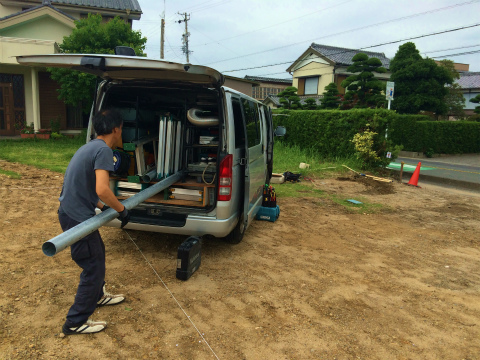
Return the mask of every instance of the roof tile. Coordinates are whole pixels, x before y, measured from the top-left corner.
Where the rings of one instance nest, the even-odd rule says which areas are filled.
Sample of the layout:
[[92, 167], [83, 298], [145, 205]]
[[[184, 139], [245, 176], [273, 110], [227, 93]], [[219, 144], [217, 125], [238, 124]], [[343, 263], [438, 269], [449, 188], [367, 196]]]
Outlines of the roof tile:
[[462, 89], [473, 89], [475, 88], [480, 89], [480, 72], [465, 72], [460, 75], [460, 78], [455, 81], [457, 83], [461, 86]]
[[353, 65], [352, 59], [356, 54], [360, 53], [364, 53], [370, 57], [374, 57], [379, 59], [382, 63], [382, 66], [389, 70], [390, 59], [386, 57], [384, 53], [367, 51], [354, 49], [350, 49], [330, 46], [312, 43], [310, 47], [323, 55], [337, 64], [348, 65]]

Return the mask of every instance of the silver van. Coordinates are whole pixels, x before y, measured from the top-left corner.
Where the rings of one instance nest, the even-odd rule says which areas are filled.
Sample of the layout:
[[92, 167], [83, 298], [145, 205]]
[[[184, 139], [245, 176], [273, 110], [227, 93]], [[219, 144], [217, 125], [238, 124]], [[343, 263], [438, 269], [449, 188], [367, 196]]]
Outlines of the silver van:
[[[132, 209], [131, 219], [126, 228], [154, 232], [201, 236], [207, 234], [222, 238], [231, 243], [239, 243], [262, 203], [263, 188], [269, 181], [272, 174], [273, 154], [273, 139], [275, 135], [283, 136], [286, 130], [280, 127], [273, 131], [271, 111], [261, 103], [242, 93], [223, 86], [224, 78], [222, 74], [208, 67], [170, 62], [132, 56], [65, 54], [20, 56], [16, 60], [23, 65], [69, 68], [98, 76], [104, 80], [99, 84], [90, 116], [87, 141], [96, 137], [90, 121], [95, 113], [107, 108], [116, 108], [122, 115], [124, 120], [122, 142], [114, 152], [115, 173], [111, 175], [111, 187], [119, 199], [126, 199], [152, 184], [175, 174], [181, 173], [181, 180]], [[114, 220], [107, 225], [119, 227], [120, 221]]]

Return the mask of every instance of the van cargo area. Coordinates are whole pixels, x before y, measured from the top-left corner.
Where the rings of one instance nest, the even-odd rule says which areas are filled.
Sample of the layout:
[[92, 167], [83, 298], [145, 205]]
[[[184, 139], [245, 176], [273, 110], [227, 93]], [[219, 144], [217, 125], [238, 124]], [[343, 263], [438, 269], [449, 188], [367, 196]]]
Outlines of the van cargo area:
[[132, 221], [147, 224], [169, 226], [184, 226], [186, 215], [194, 213], [205, 214], [213, 211], [216, 204], [218, 161], [222, 159], [220, 129], [221, 118], [218, 91], [213, 89], [171, 88], [153, 87], [130, 85], [116, 85], [109, 87], [107, 83], [105, 98], [101, 108], [113, 108], [119, 111], [123, 119], [122, 141], [114, 152], [114, 172], [111, 177], [110, 186], [119, 199], [126, 199], [160, 180], [180, 171], [184, 172], [183, 180], [150, 198], [132, 211]]

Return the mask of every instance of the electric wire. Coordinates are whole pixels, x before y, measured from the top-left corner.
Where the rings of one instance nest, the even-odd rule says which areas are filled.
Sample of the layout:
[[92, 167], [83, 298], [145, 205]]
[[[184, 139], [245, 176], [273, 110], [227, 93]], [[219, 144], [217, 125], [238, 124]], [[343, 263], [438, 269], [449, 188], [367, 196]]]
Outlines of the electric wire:
[[391, 23], [394, 22], [412, 18], [445, 10], [452, 9], [452, 8], [479, 2], [480, 0], [473, 0], [466, 2], [457, 4], [441, 8], [431, 10], [424, 12], [414, 14], [397, 18], [384, 21], [377, 23], [364, 26], [332, 34], [327, 35], [317, 38], [310, 39], [270, 49], [248, 54], [233, 58], [226, 59], [208, 63], [207, 65], [210, 65], [218, 63], [232, 60], [236, 60], [239, 58], [247, 57], [264, 53], [277, 50], [286, 48], [292, 46], [301, 44], [306, 42], [315, 41], [326, 38], [334, 36], [341, 35], [356, 31]]
[[219, 360], [219, 358], [214, 351], [197, 327], [191, 318], [186, 312], [174, 295], [160, 276], [153, 266], [146, 257], [143, 253], [139, 247], [127, 231], [124, 228], [123, 230], [127, 235], [129, 239], [130, 239], [142, 256], [147, 264], [148, 264], [173, 299], [189, 321], [195, 329], [204, 342], [208, 347], [211, 351], [215, 357], [215, 358]]
[[[358, 48], [360, 49], [346, 49], [346, 50], [331, 54], [329, 55], [336, 55], [357, 50], [361, 50], [397, 43], [410, 40], [415, 39], [437, 35], [452, 32], [466, 29], [474, 27], [480, 26], [480, 22], [476, 24], [470, 25], [458, 28], [450, 29], [438, 32], [420, 35], [408, 38], [387, 42], [369, 46]], [[222, 73], [229, 72], [234, 72], [262, 68], [274, 66], [287, 64], [291, 64], [298, 59], [292, 61], [284, 62], [273, 64], [259, 66], [247, 68], [231, 70], [222, 71]], [[309, 59], [322, 58], [318, 56]]]
[[425, 52], [422, 52], [422, 54], [426, 54], [438, 52], [453, 50], [469, 48], [477, 47], [480, 46], [480, 44], [476, 45], [471, 45], [459, 47], [445, 49], [429, 51]]
[[196, 45], [199, 46], [204, 46], [225, 41], [228, 40], [239, 37], [259, 31], [267, 29], [274, 27], [308, 16], [312, 15], [321, 11], [323, 11], [336, 7], [343, 5], [352, 1], [354, 0], [349, 0], [342, 3], [336, 4], [332, 6], [324, 8], [302, 15], [298, 17], [292, 18], [279, 23], [274, 24], [269, 26], [257, 29], [243, 33], [239, 34], [219, 40], [214, 40], [213, 42], [202, 44], [204, 45]]
[[436, 59], [448, 57], [452, 57], [457, 56], [466, 55], [478, 53], [480, 52], [480, 50], [476, 50], [476, 51], [465, 52], [461, 53], [451, 54], [441, 56], [431, 57], [435, 59]]

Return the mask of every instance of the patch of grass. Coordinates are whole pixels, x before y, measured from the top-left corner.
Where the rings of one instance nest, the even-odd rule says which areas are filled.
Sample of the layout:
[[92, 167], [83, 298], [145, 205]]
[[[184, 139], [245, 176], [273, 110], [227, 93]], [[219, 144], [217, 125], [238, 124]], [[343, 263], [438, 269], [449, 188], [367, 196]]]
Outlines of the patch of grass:
[[21, 179], [21, 175], [15, 172], [6, 170], [0, 169], [0, 174], [2, 174], [8, 176], [9, 178], [16, 179]]
[[[352, 168], [361, 168], [361, 161], [355, 157], [347, 158], [326, 159], [319, 156], [316, 152], [311, 149], [302, 149], [298, 146], [288, 147], [281, 142], [277, 141], [274, 146], [274, 156], [273, 173], [283, 173], [287, 171], [294, 173], [300, 173], [306, 177], [314, 177], [318, 179], [336, 176], [350, 171], [341, 165], [346, 165]], [[299, 166], [302, 162], [310, 165], [309, 169], [300, 169]]]
[[61, 173], [65, 173], [67, 166], [75, 152], [85, 143], [85, 137], [81, 135], [72, 139], [68, 138], [63, 138], [55, 140], [22, 139], [14, 140], [4, 140], [0, 141], [0, 158], [12, 162], [16, 162]]

